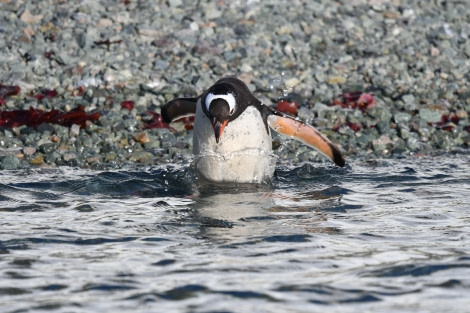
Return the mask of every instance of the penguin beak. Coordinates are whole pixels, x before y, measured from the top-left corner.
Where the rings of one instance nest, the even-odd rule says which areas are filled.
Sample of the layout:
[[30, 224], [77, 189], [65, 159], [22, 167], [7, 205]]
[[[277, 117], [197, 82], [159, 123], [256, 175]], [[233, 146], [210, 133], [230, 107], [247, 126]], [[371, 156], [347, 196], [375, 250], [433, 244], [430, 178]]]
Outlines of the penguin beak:
[[216, 140], [216, 143], [219, 143], [219, 141], [224, 129], [228, 122], [228, 120], [226, 120], [222, 122], [215, 120], [212, 123]]

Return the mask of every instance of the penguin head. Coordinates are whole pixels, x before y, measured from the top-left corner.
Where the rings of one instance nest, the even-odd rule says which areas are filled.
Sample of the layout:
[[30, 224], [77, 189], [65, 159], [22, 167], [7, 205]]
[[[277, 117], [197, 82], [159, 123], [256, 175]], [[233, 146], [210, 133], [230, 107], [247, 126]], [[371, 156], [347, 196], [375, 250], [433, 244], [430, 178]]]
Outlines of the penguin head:
[[234, 113], [237, 106], [235, 98], [232, 93], [222, 94], [214, 94], [210, 92], [206, 95], [204, 103], [205, 112], [209, 119], [213, 127], [216, 140], [217, 144], [218, 143], [225, 127], [231, 119]]
[[204, 114], [208, 117], [213, 127], [217, 144], [218, 143], [226, 126], [240, 115], [252, 101], [251, 96], [256, 100], [244, 83], [235, 78], [224, 78], [217, 82], [202, 95], [201, 99], [201, 103]]

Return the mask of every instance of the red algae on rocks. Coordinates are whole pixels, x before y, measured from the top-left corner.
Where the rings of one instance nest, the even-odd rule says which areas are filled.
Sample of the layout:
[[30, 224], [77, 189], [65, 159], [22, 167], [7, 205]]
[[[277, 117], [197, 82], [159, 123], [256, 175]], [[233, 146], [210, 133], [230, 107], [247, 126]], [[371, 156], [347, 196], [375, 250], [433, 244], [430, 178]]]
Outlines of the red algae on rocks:
[[39, 93], [34, 95], [33, 97], [39, 101], [40, 101], [45, 98], [52, 98], [58, 96], [58, 92], [55, 90], [54, 90], [47, 89], [43, 90]]
[[290, 114], [295, 115], [297, 115], [298, 111], [299, 104], [295, 101], [291, 101], [281, 100], [283, 101], [279, 101], [277, 105], [277, 110], [281, 112]]
[[185, 130], [192, 130], [195, 118], [194, 116], [189, 116], [187, 117], [183, 117], [174, 121], [175, 122], [179, 122], [184, 123], [184, 126]]
[[135, 104], [134, 101], [130, 100], [126, 100], [121, 102], [121, 107], [122, 109], [126, 109], [130, 111], [134, 108]]
[[162, 116], [158, 113], [150, 111], [147, 111], [147, 114], [149, 114], [153, 116], [153, 117], [152, 121], [145, 126], [145, 129], [162, 128], [166, 128], [173, 132], [175, 132], [177, 131], [168, 124], [164, 122]]
[[375, 99], [373, 95], [368, 93], [364, 93], [360, 91], [356, 91], [352, 92], [346, 92], [340, 95], [341, 99], [337, 99], [333, 101], [330, 105], [331, 106], [339, 105], [343, 108], [360, 109], [358, 110], [364, 111], [374, 106], [375, 104]]
[[85, 112], [85, 106], [80, 106], [70, 111], [66, 112], [56, 110], [44, 111], [30, 107], [29, 110], [0, 111], [0, 126], [9, 127], [16, 127], [24, 125], [32, 127], [36, 127], [44, 123], [58, 124], [64, 126], [70, 126], [74, 124], [80, 125], [81, 127], [85, 126], [86, 121], [98, 120], [101, 117], [99, 112], [92, 113], [90, 114]]
[[19, 86], [14, 86], [4, 85], [0, 84], [0, 105], [5, 105], [5, 101], [4, 98], [8, 96], [17, 95], [20, 93], [21, 89]]

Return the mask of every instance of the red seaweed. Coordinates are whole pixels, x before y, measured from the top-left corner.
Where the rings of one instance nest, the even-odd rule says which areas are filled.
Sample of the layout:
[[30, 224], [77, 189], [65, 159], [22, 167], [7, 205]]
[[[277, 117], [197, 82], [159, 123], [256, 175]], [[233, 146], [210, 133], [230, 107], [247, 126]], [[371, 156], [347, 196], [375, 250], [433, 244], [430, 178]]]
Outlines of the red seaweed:
[[290, 114], [295, 115], [297, 115], [299, 105], [298, 103], [294, 101], [290, 101], [282, 100], [283, 101], [279, 101], [277, 105], [277, 110], [281, 112]]
[[49, 98], [56, 97], [58, 94], [59, 93], [55, 90], [51, 90], [45, 89], [47, 90], [43, 90], [42, 92], [45, 96]]
[[359, 123], [354, 123], [348, 122], [347, 124], [350, 128], [352, 130], [355, 132], [359, 131], [359, 130], [364, 127]]
[[5, 97], [19, 94], [21, 90], [22, 89], [18, 86], [14, 86], [4, 85], [0, 84], [0, 105], [5, 105], [6, 103], [4, 99]]
[[[356, 132], [360, 131], [360, 130], [365, 127], [360, 123], [356, 123], [347, 122], [346, 121], [344, 125], [348, 126], [352, 131]], [[340, 123], [338, 123], [334, 125], [332, 129], [334, 131], [339, 131], [339, 130], [343, 125]]]
[[459, 122], [460, 118], [454, 113], [451, 113], [447, 115], [443, 114], [440, 122], [428, 122], [428, 125], [440, 129], [447, 131], [450, 131], [456, 127], [456, 126]]
[[368, 93], [364, 93], [360, 91], [356, 91], [354, 92], [346, 92], [340, 95], [341, 99], [336, 99], [329, 105], [332, 106], [338, 105], [344, 108], [358, 109], [364, 112], [366, 110], [374, 106], [375, 104], [375, 99], [373, 95]]
[[58, 94], [58, 92], [54, 90], [45, 89], [40, 92], [40, 93], [33, 96], [35, 98], [39, 101], [40, 101], [46, 97], [48, 98], [52, 98], [57, 96]]
[[56, 54], [55, 55], [55, 51], [51, 50], [47, 51], [44, 52], [44, 57], [48, 59], [49, 59], [53, 58]]
[[121, 102], [121, 107], [122, 109], [126, 109], [130, 111], [134, 108], [135, 104], [134, 105], [134, 101], [128, 100], [124, 101]]
[[75, 96], [80, 97], [85, 95], [85, 88], [82, 86], [78, 86], [78, 88], [72, 91], [72, 94]]
[[164, 122], [162, 116], [158, 113], [150, 111], [147, 111], [147, 114], [149, 114], [153, 116], [153, 117], [152, 121], [145, 126], [146, 129], [161, 128], [166, 128], [173, 132], [176, 132], [176, 130], [169, 125], [170, 124]]
[[41, 101], [44, 97], [45, 99], [45, 95], [41, 94], [37, 94], [33, 96], [33, 97], [39, 101]]
[[185, 130], [192, 130], [195, 118], [194, 116], [189, 116], [187, 117], [183, 117], [174, 121], [175, 122], [181, 122], [185, 124], [184, 126]]
[[64, 126], [70, 126], [74, 124], [80, 125], [81, 127], [85, 127], [86, 121], [98, 120], [100, 116], [99, 112], [89, 114], [85, 112], [85, 106], [80, 106], [70, 111], [66, 112], [57, 110], [45, 111], [32, 108], [31, 106], [29, 110], [0, 111], [0, 126], [9, 127], [16, 127], [24, 125], [34, 127], [36, 127], [43, 123], [47, 123], [56, 124]]

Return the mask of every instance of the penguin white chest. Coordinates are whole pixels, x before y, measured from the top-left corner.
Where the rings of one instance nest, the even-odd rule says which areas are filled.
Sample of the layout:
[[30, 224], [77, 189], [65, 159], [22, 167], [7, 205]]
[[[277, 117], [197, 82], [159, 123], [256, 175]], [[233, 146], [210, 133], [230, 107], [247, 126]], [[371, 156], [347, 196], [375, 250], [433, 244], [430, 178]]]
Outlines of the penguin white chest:
[[274, 172], [276, 160], [276, 156], [272, 152], [272, 140], [269, 132], [258, 109], [249, 105], [241, 115], [227, 124], [217, 144], [212, 124], [201, 108], [198, 102], [193, 134], [193, 152], [195, 156], [194, 162], [197, 169], [207, 180], [217, 182], [262, 183], [270, 180]]

